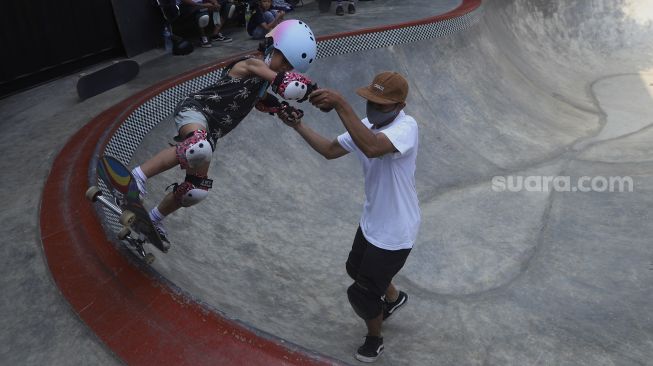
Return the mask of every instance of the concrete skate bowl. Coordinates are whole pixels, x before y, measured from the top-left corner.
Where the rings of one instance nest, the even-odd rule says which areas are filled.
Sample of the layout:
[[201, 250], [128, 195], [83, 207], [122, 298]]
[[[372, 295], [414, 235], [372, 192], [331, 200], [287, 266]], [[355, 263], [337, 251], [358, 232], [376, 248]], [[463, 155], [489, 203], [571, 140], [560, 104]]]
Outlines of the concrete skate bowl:
[[[487, 1], [473, 15], [481, 18], [465, 31], [434, 38], [332, 56], [319, 60], [309, 75], [322, 86], [337, 88], [361, 114], [365, 106], [353, 90], [368, 83], [378, 71], [395, 70], [407, 76], [411, 87], [406, 112], [417, 119], [421, 133], [416, 181], [423, 221], [416, 247], [395, 282], [411, 296], [407, 308], [384, 326], [386, 350], [377, 365], [584, 365], [647, 364], [653, 355], [652, 228], [648, 225], [652, 196], [651, 126], [652, 9], [642, 2]], [[350, 308], [344, 292], [351, 282], [343, 269], [360, 214], [364, 192], [359, 164], [352, 156], [328, 162], [313, 152], [295, 133], [270, 117], [256, 115], [219, 142], [210, 176], [216, 180], [209, 199], [201, 205], [166, 220], [176, 250], [155, 262], [154, 270], [196, 299], [282, 339], [347, 363], [355, 363], [352, 357], [364, 334], [364, 326]], [[159, 150], [172, 133], [170, 122], [150, 130], [133, 156], [133, 164], [141, 163]], [[305, 106], [305, 123], [330, 139], [345, 131], [337, 117]], [[565, 192], [565, 184], [538, 191], [538, 177], [577, 182], [583, 177], [598, 178], [592, 192]], [[180, 171], [171, 171], [148, 181], [151, 206], [162, 197], [165, 186], [181, 179]], [[622, 193], [602, 191], [602, 178], [631, 177], [634, 186]], [[523, 188], [499, 191], [492, 178], [530, 178]]]
[[[653, 66], [651, 7], [645, 1], [514, 1], [489, 1], [445, 21], [460, 22], [465, 31], [417, 37], [422, 31], [405, 26], [322, 39], [356, 52], [324, 54], [309, 75], [322, 86], [337, 88], [363, 113], [365, 107], [353, 91], [382, 70], [396, 70], [406, 75], [412, 86], [406, 111], [417, 119], [421, 133], [416, 183], [423, 215], [419, 241], [395, 283], [411, 295], [407, 307], [384, 326], [386, 352], [376, 363], [383, 365], [644, 365], [653, 357], [653, 260], [649, 211], [653, 200], [651, 70]], [[163, 122], [182, 93], [218, 78], [221, 65], [213, 65], [148, 89], [106, 111], [74, 136], [57, 158], [43, 196], [41, 224], [44, 247], [54, 279], [78, 314], [121, 359], [130, 364], [349, 364], [365, 330], [348, 305], [344, 289], [350, 284], [343, 267], [363, 202], [361, 169], [351, 156], [329, 163], [312, 152], [296, 134], [269, 116], [253, 115], [219, 143], [210, 175], [216, 182], [206, 202], [166, 219], [173, 246], [148, 269], [113, 240], [112, 216], [102, 211], [99, 217], [82, 195], [93, 174], [93, 159], [104, 150], [137, 165], [165, 146], [172, 126]], [[582, 177], [632, 177], [634, 189], [623, 193], [602, 191], [598, 185], [590, 193], [538, 189], [537, 184], [497, 193], [493, 177], [568, 177], [571, 183]], [[344, 130], [334, 114], [325, 114], [305, 105], [305, 123], [326, 136], [334, 137]], [[165, 186], [181, 179], [181, 172], [174, 170], [148, 181], [150, 207], [162, 197]], [[133, 127], [146, 119], [153, 124], [144, 129]], [[383, 49], [373, 47], [390, 39]]]
[[[127, 99], [102, 113], [72, 137], [56, 158], [44, 190], [40, 214], [41, 236], [48, 264], [55, 282], [78, 315], [119, 358], [129, 364], [302, 365], [339, 364], [338, 360], [254, 327], [187, 291], [161, 273], [169, 263], [161, 260], [165, 255], [157, 254], [162, 268], [144, 266], [132, 253], [114, 239], [117, 226], [116, 216], [85, 201], [84, 192], [88, 185], [96, 184], [94, 167], [99, 154], [110, 154], [128, 163], [146, 135], [168, 116], [177, 100], [190, 91], [207, 85], [219, 78], [228, 60], [162, 82]], [[458, 9], [442, 16], [380, 29], [372, 29], [322, 38], [319, 47], [319, 59], [337, 54], [444, 36], [466, 28], [480, 18], [480, 1], [465, 1]], [[242, 269], [247, 271], [247, 263], [242, 263]], [[248, 284], [238, 291], [247, 291]]]

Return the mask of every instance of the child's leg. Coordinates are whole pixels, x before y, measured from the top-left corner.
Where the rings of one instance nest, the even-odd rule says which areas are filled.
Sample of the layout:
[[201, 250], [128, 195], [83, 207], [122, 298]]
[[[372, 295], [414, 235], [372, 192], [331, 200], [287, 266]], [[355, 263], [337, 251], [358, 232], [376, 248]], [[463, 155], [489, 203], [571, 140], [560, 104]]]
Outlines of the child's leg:
[[[185, 144], [190, 144], [195, 151], [195, 157], [199, 158], [203, 156], [202, 160], [193, 162], [183, 150], [178, 150], [177, 146], [166, 149], [146, 163], [145, 168], [140, 168], [145, 172], [161, 172], [179, 164], [187, 172], [184, 181], [178, 184], [173, 192], [167, 194], [158, 206], [151, 211], [150, 215], [155, 224], [159, 223], [168, 215], [182, 207], [189, 207], [204, 199], [210, 186], [210, 180], [206, 180], [210, 162], [211, 148], [210, 144], [206, 139], [206, 126], [203, 116], [195, 111], [180, 112], [175, 120], [179, 129], [179, 135], [187, 139], [178, 147], [183, 148]], [[202, 119], [202, 123], [188, 123], [189, 120], [197, 120]]]
[[[157, 207], [160, 217], [156, 218], [159, 222], [164, 218], [182, 207], [187, 207], [196, 203], [189, 204], [188, 202], [184, 202], [179, 196], [175, 194], [177, 192], [169, 192], [164, 198]], [[187, 176], [202, 177], [207, 177], [208, 169], [209, 171], [210, 162], [206, 162], [206, 163], [194, 169], [189, 168], [186, 172]]]
[[176, 147], [172, 146], [161, 151], [141, 165], [140, 164], [140, 168], [145, 176], [145, 178], [149, 178], [172, 168], [178, 164], [176, 156]]
[[[176, 153], [176, 146], [171, 146], [161, 151], [140, 166], [140, 168], [144, 174], [145, 178], [149, 178], [174, 167], [179, 164]], [[179, 136], [185, 136], [193, 131], [206, 128], [203, 124], [195, 123], [190, 123], [182, 126], [179, 130]]]

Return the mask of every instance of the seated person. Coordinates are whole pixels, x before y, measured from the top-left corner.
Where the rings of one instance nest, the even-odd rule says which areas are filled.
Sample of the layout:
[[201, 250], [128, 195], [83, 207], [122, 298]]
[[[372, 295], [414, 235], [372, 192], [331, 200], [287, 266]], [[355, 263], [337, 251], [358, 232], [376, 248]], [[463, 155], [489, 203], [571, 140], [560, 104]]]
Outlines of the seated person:
[[255, 6], [251, 15], [251, 17], [247, 25], [247, 33], [254, 39], [263, 39], [268, 32], [272, 30], [275, 26], [283, 20], [285, 12], [281, 10], [275, 10], [271, 9], [272, 4], [272, 0], [259, 0]]
[[[211, 41], [226, 42], [231, 42], [232, 39], [223, 35], [220, 31], [224, 22], [228, 16], [229, 11], [233, 9], [233, 5], [227, 0], [181, 0], [180, 7], [181, 16], [186, 17], [193, 16], [199, 30], [201, 37], [201, 47], [212, 47]], [[207, 32], [212, 18], [214, 26], [209, 40], [208, 32]]]

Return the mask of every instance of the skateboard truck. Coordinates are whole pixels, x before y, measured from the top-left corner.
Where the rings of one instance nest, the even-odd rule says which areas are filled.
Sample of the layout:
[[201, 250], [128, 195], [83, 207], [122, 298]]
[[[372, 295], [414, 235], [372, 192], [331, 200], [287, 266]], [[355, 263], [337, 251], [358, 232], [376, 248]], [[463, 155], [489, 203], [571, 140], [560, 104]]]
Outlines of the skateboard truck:
[[96, 186], [90, 186], [86, 192], [86, 198], [92, 202], [99, 202], [116, 214], [119, 215], [119, 222], [123, 226], [117, 235], [118, 239], [127, 241], [136, 251], [139, 256], [148, 264], [150, 264], [154, 261], [155, 257], [152, 253], [146, 252], [143, 246], [147, 241], [144, 235], [137, 233], [136, 237], [132, 236], [133, 232], [130, 226], [134, 224], [136, 220], [136, 215], [132, 212], [128, 210], [123, 210], [113, 202], [102, 195], [102, 191]]

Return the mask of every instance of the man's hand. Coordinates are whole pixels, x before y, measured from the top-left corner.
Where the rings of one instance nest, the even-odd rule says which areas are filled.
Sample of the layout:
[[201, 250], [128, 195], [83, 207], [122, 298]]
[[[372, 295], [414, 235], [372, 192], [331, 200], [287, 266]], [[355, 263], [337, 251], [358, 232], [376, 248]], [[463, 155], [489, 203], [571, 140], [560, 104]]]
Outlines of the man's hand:
[[343, 97], [337, 92], [333, 90], [329, 89], [319, 89], [312, 92], [309, 96], [309, 102], [324, 112], [328, 112], [342, 103]]

